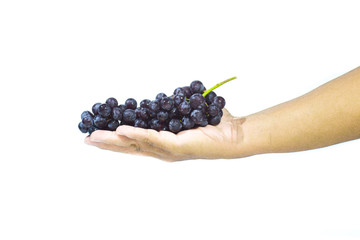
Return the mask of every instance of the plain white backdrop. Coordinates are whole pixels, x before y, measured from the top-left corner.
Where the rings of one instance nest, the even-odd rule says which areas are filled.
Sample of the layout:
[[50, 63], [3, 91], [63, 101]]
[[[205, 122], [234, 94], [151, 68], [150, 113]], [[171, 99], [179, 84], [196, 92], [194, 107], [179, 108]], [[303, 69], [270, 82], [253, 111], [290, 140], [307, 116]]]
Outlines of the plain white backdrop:
[[82, 143], [85, 137], [77, 128], [81, 112], [90, 109], [93, 103], [102, 102], [112, 96], [123, 102], [130, 96], [137, 99], [154, 98], [158, 92], [170, 93], [177, 87], [187, 85], [193, 80], [202, 80], [207, 87], [235, 75], [239, 78], [215, 91], [227, 99], [227, 108], [233, 115], [241, 116], [253, 113], [299, 96], [336, 77], [360, 65], [359, 9], [357, 1], [162, 1], [15, 1], [0, 1], [0, 70], [1, 88], [0, 223], [0, 239], [127, 239], [188, 239], [360, 239], [360, 156], [358, 140], [316, 150], [284, 154], [269, 154], [230, 160], [198, 160], [168, 163], [156, 159], [133, 156], [101, 150]]

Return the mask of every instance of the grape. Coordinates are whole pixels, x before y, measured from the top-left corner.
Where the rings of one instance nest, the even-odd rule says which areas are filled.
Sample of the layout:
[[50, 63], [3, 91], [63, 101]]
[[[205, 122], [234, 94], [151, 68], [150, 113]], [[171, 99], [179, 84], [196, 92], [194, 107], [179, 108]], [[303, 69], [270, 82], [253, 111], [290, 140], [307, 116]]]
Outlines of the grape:
[[173, 119], [173, 118], [177, 119], [181, 118], [181, 116], [179, 112], [178, 108], [175, 107], [169, 111], [169, 119]]
[[168, 112], [164, 111], [159, 111], [161, 112], [157, 113], [157, 118], [161, 124], [162, 123], [165, 122], [168, 118], [169, 115]]
[[192, 94], [189, 86], [186, 86], [181, 88], [184, 90], [185, 94], [186, 99], [187, 98], [191, 98], [190, 97]]
[[160, 104], [158, 100], [153, 100], [155, 101], [151, 101], [149, 105], [149, 109], [154, 112], [156, 113], [160, 111]]
[[90, 134], [95, 131], [99, 129], [94, 126], [91, 126], [88, 131], [89, 135]]
[[169, 130], [174, 133], [175, 133], [179, 132], [182, 128], [182, 124], [181, 124], [180, 120], [176, 119], [171, 119], [169, 123]]
[[148, 126], [148, 125], [144, 120], [140, 119], [136, 119], [134, 125], [134, 127], [147, 128]]
[[196, 80], [194, 81], [190, 84], [190, 89], [193, 94], [196, 93], [203, 93], [205, 90], [205, 88], [201, 81]]
[[151, 101], [149, 99], [145, 99], [140, 102], [140, 107], [144, 108], [148, 108]]
[[158, 95], [157, 93], [156, 100], [160, 100], [165, 97], [166, 97], [168, 96], [164, 93], [159, 93]]
[[178, 112], [179, 110], [180, 114], [184, 115], [188, 115], [191, 111], [191, 107], [189, 102], [185, 101], [183, 101], [178, 107]]
[[219, 114], [220, 110], [217, 106], [217, 105], [214, 104], [210, 104], [207, 109], [207, 113], [211, 116], [215, 116]]
[[111, 97], [106, 100], [106, 104], [107, 104], [112, 108], [113, 108], [118, 106], [118, 102], [115, 98]]
[[201, 95], [203, 94], [197, 93], [193, 94], [190, 98], [190, 104], [193, 109], [195, 109], [205, 104], [205, 98]]
[[226, 103], [224, 98], [220, 96], [216, 96], [213, 101], [213, 105], [214, 103], [219, 109], [223, 109]]
[[106, 118], [105, 118], [100, 115], [96, 115], [94, 119], [94, 125], [100, 129], [105, 129], [107, 125], [107, 121]]
[[213, 103], [214, 98], [216, 97], [216, 93], [212, 91], [208, 93], [205, 98], [207, 103], [209, 104]]
[[198, 109], [194, 110], [193, 110], [190, 115], [190, 117], [194, 122], [195, 124], [199, 124], [203, 122], [206, 118], [205, 114], [200, 110], [196, 110]]
[[98, 109], [98, 114], [105, 118], [110, 116], [111, 114], [111, 107], [109, 105], [105, 104], [101, 104]]
[[175, 106], [179, 106], [181, 102], [182, 103], [185, 99], [185, 96], [181, 95], [176, 95], [172, 98], [174, 99], [174, 104]]
[[147, 108], [143, 108], [141, 107], [138, 112], [137, 114], [137, 118], [144, 120], [148, 120], [150, 116], [149, 110]]
[[213, 117], [210, 117], [209, 120], [209, 124], [212, 125], [218, 125], [220, 123], [221, 119], [221, 115], [219, 114]]
[[184, 116], [182, 119], [182, 124], [184, 129], [190, 129], [194, 127], [195, 125], [195, 123], [191, 118], [187, 117]]
[[123, 111], [122, 111], [120, 107], [114, 107], [112, 110], [112, 118], [115, 120], [121, 120], [122, 118]]
[[125, 102], [126, 109], [130, 109], [135, 110], [137, 107], [137, 102], [136, 100], [132, 98], [128, 98]]
[[84, 126], [84, 127], [88, 128], [93, 125], [93, 117], [89, 115], [90, 116], [84, 116], [86, 117], [82, 118], [82, 122]]
[[92, 106], [92, 110], [93, 114], [97, 115], [98, 113], [98, 109], [101, 104], [102, 103], [97, 103]]
[[87, 111], [84, 111], [81, 115], [81, 119], [85, 118], [86, 117], [94, 117], [94, 116], [91, 112]]
[[160, 104], [161, 108], [167, 111], [171, 110], [173, 108], [174, 104], [174, 100], [169, 97], [164, 97], [160, 100]]
[[135, 119], [136, 119], [136, 115], [135, 110], [130, 109], [126, 109], [123, 114], [123, 119], [126, 123], [130, 124], [134, 123]]
[[156, 119], [154, 118], [150, 120], [149, 124], [150, 128], [156, 130], [156, 131], [160, 131], [162, 128], [162, 127], [158, 119]]
[[108, 124], [107, 126], [109, 130], [113, 131], [117, 129], [117, 127], [121, 124], [119, 124], [118, 120], [111, 120]]
[[87, 133], [89, 128], [84, 126], [84, 125], [81, 121], [78, 125], [79, 130], [83, 133]]
[[118, 107], [120, 108], [121, 112], [123, 112], [127, 109], [125, 105], [126, 104], [120, 104]]
[[174, 95], [178, 95], [185, 96], [185, 90], [183, 88], [179, 87], [180, 88], [176, 88], [173, 93]]

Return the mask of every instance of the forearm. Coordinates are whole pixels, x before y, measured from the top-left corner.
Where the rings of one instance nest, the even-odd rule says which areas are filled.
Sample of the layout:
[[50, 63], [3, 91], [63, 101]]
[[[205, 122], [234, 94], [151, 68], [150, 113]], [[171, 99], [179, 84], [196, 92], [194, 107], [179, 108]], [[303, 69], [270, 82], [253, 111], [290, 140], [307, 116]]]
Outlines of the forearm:
[[360, 66], [354, 70], [339, 77], [300, 97], [295, 99], [246, 117], [242, 127], [244, 136], [243, 145], [253, 154], [276, 152], [291, 152], [318, 148], [350, 140], [355, 139], [360, 137]]

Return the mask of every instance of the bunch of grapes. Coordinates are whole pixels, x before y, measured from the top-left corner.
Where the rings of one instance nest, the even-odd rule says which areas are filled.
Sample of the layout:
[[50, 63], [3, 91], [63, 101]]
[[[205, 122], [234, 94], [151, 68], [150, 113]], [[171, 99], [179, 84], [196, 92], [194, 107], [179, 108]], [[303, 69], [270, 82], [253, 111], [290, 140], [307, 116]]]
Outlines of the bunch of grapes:
[[185, 130], [211, 125], [218, 125], [223, 115], [223, 109], [225, 105], [225, 100], [222, 96], [217, 96], [213, 90], [225, 83], [236, 78], [234, 77], [215, 85], [212, 89], [207, 90], [201, 81], [195, 80], [188, 86], [176, 88], [171, 96], [168, 96], [164, 93], [159, 93], [154, 100], [145, 99], [141, 101], [139, 105], [135, 99], [129, 97], [124, 104], [119, 105], [117, 100], [112, 97], [107, 99], [105, 103], [97, 103], [92, 106], [92, 112], [88, 111], [84, 111], [81, 115], [81, 122], [77, 125], [81, 132], [90, 134], [96, 130], [116, 130], [119, 125], [126, 125], [159, 131], [163, 130], [175, 133]]

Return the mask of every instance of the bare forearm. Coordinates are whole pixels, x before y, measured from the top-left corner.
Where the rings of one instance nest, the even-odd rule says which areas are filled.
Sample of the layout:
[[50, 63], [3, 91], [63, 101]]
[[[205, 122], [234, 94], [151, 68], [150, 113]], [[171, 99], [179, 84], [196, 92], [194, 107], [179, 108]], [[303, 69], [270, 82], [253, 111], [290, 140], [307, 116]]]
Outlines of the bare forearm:
[[300, 97], [257, 113], [246, 117], [243, 124], [244, 138], [244, 144], [253, 154], [272, 152], [290, 152], [318, 148], [358, 138], [360, 137], [360, 66], [352, 71], [345, 74]]

